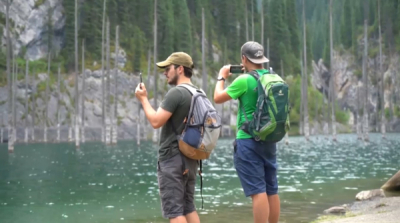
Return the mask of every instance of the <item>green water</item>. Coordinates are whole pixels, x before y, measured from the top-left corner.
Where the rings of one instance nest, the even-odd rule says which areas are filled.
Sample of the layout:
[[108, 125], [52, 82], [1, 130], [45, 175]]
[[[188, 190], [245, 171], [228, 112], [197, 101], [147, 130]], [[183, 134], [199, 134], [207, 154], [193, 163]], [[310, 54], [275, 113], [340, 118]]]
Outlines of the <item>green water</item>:
[[[168, 222], [161, 215], [156, 174], [157, 147], [149, 142], [137, 147], [134, 142], [120, 141], [116, 147], [106, 147], [99, 143], [85, 143], [80, 150], [76, 150], [73, 144], [46, 144], [16, 145], [14, 154], [8, 154], [6, 144], [0, 144], [0, 222], [4, 223], [91, 222], [105, 223], [110, 222]], [[309, 222], [316, 218], [325, 209], [335, 205], [352, 202], [356, 194], [361, 190], [378, 188], [400, 168], [400, 137], [396, 134], [388, 135], [388, 141], [382, 141], [379, 134], [371, 134], [371, 143], [367, 144], [356, 140], [356, 135], [340, 135], [336, 144], [321, 137], [311, 137], [312, 142], [308, 143], [301, 137], [292, 137], [288, 146], [280, 144], [278, 150], [279, 172], [279, 192], [281, 199], [281, 215], [280, 222]], [[244, 196], [233, 165], [232, 139], [221, 139], [215, 152], [204, 166], [204, 209], [198, 209], [201, 221], [213, 223], [222, 222], [252, 222], [251, 200]], [[197, 186], [196, 199], [197, 208], [201, 206], [200, 190]]]

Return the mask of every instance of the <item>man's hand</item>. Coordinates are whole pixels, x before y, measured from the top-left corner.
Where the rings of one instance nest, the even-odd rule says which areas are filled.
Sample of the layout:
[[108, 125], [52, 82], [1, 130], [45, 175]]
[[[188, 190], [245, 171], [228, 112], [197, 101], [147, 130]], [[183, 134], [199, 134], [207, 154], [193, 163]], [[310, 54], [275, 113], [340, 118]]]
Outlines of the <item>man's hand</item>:
[[145, 85], [143, 83], [139, 83], [137, 87], [136, 86], [135, 94], [136, 98], [137, 98], [142, 102], [146, 97], [147, 99], [147, 91]]
[[222, 78], [226, 79], [231, 75], [233, 75], [230, 72], [230, 66], [232, 65], [226, 65], [224, 66], [220, 69], [219, 74], [218, 76], [220, 77], [224, 77]]

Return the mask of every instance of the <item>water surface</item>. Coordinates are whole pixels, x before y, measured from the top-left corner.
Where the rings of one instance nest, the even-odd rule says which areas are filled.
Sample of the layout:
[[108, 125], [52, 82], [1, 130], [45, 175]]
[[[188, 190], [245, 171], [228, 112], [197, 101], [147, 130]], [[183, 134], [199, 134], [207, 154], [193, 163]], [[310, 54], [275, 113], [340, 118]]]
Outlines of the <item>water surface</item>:
[[[120, 141], [116, 147], [106, 147], [99, 143], [84, 143], [80, 150], [76, 150], [73, 144], [22, 144], [16, 145], [14, 154], [8, 154], [6, 144], [0, 144], [0, 218], [2, 223], [91, 222], [105, 223], [110, 222], [168, 222], [161, 215], [156, 174], [157, 146], [150, 143], [143, 143], [139, 147], [132, 141]], [[289, 145], [279, 144], [278, 153], [279, 169], [278, 176], [282, 210], [280, 222], [309, 222], [313, 220], [326, 209], [332, 206], [352, 202], [359, 191], [378, 188], [400, 169], [400, 140], [397, 134], [388, 134], [388, 140], [382, 141], [380, 134], [370, 134], [371, 142], [367, 144], [356, 140], [356, 135], [339, 135], [337, 144], [322, 137], [311, 137], [311, 142], [307, 142], [301, 137], [291, 137]], [[232, 139], [221, 139], [218, 143], [218, 147], [204, 166], [203, 185], [204, 209], [200, 209], [201, 204], [200, 187], [196, 187], [196, 203], [202, 222], [216, 223], [221, 222], [252, 222], [251, 199], [244, 196], [233, 165]]]

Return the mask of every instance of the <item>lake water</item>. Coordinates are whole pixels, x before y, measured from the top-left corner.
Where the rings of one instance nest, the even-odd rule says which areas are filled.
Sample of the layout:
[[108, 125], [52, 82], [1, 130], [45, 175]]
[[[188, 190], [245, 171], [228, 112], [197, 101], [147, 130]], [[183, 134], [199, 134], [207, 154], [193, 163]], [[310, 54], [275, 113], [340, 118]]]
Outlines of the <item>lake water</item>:
[[[120, 141], [116, 147], [106, 147], [99, 143], [85, 143], [79, 151], [75, 149], [73, 143], [16, 145], [14, 154], [8, 154], [6, 143], [0, 145], [0, 223], [25, 223], [70, 222], [74, 223], [143, 222], [168, 222], [161, 215], [156, 174], [157, 146], [150, 143], [144, 143], [139, 147], [132, 141]], [[334, 143], [320, 136], [311, 137], [311, 142], [307, 142], [301, 137], [291, 137], [289, 145], [279, 144], [278, 153], [279, 168], [278, 177], [282, 211], [280, 222], [309, 222], [313, 220], [326, 209], [332, 206], [352, 202], [359, 191], [378, 188], [400, 169], [400, 134], [389, 134], [387, 141], [381, 141], [381, 134], [371, 134], [369, 144], [356, 140], [356, 135], [338, 135], [338, 142]], [[217, 148], [208, 161], [204, 164], [203, 185], [204, 209], [201, 209], [201, 201], [199, 185], [196, 189], [196, 203], [202, 222], [218, 223], [223, 222], [235, 223], [252, 222], [251, 199], [244, 196], [233, 165], [232, 139], [220, 139]]]

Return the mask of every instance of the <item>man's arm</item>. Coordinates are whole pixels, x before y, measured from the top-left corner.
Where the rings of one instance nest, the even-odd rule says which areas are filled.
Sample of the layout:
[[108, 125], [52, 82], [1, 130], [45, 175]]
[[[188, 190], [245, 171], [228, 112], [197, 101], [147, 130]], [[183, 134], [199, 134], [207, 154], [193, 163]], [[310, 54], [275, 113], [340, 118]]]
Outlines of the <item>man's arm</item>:
[[[149, 101], [147, 97], [147, 93], [146, 88], [144, 84], [139, 84], [136, 89], [135, 92], [136, 96], [142, 104], [146, 117], [149, 121], [151, 125], [154, 129], [157, 129], [164, 125], [172, 115], [172, 113], [160, 107], [157, 111], [154, 110]], [[142, 88], [139, 87], [141, 86]]]
[[221, 81], [217, 81], [217, 82], [214, 93], [214, 101], [216, 104], [220, 104], [230, 100], [231, 98], [227, 93], [225, 88], [224, 90], [224, 82], [223, 80]]
[[[218, 80], [214, 91], [214, 101], [216, 104], [220, 104], [230, 100], [231, 99], [233, 99], [228, 94], [224, 88], [224, 80], [220, 80], [219, 82]], [[229, 71], [230, 67], [230, 65], [228, 65], [221, 68], [219, 73], [219, 77], [223, 77], [226, 80], [230, 75]]]
[[146, 98], [141, 101], [145, 114], [151, 125], [154, 129], [157, 129], [163, 126], [168, 120], [172, 115], [172, 113], [168, 111], [163, 109], [164, 108], [159, 107], [157, 111], [154, 110], [147, 98]]

